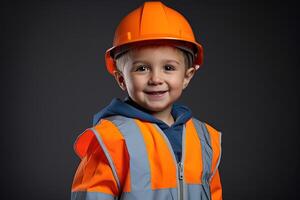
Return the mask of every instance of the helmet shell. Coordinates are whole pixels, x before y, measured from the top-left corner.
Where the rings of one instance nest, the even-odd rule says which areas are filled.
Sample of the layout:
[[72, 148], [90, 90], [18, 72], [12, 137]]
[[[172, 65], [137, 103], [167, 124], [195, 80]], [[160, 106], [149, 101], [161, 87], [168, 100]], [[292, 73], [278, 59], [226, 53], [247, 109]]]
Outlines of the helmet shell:
[[116, 65], [114, 59], [117, 54], [125, 49], [128, 49], [140, 45], [147, 45], [153, 43], [160, 43], [170, 45], [185, 47], [191, 50], [194, 54], [195, 59], [193, 65], [197, 70], [203, 61], [203, 50], [201, 45], [196, 42], [193, 31], [189, 23], [185, 18], [185, 17], [178, 12], [166, 6], [160, 2], [145, 2], [143, 5], [129, 13], [126, 17], [124, 17], [116, 29], [112, 47], [107, 50], [105, 54], [106, 68], [112, 75], [116, 69]]

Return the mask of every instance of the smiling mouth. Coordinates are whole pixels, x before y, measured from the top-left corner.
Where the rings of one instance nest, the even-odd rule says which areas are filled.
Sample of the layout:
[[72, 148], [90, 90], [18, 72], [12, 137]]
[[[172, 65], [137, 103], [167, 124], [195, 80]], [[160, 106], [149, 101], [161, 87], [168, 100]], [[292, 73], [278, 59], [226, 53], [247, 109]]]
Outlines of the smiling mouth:
[[146, 94], [153, 95], [160, 95], [165, 93], [168, 91], [145, 91]]

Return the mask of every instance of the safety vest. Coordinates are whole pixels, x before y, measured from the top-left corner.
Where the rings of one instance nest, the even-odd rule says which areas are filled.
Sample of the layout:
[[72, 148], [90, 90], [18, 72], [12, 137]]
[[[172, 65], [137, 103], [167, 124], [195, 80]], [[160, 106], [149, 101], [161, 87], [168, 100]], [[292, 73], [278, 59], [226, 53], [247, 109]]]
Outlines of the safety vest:
[[125, 117], [121, 116], [114, 116], [102, 120], [95, 126], [84, 131], [77, 139], [74, 146], [76, 152], [81, 159], [81, 162], [75, 175], [72, 187], [71, 200], [111, 200], [115, 199], [126, 200], [222, 200], [222, 190], [219, 176], [218, 167], [221, 155], [221, 133], [205, 123], [193, 118], [187, 121], [183, 128], [182, 143], [182, 160], [177, 163], [173, 150], [166, 136], [163, 132], [157, 125], [153, 123]]

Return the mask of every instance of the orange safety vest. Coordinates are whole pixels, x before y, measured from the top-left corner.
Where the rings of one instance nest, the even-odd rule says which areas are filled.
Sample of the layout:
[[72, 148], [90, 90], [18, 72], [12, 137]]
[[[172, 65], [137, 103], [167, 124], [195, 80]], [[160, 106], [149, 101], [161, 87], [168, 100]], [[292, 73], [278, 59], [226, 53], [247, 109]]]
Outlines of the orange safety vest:
[[210, 200], [222, 200], [222, 189], [219, 174], [218, 167], [221, 155], [221, 133], [205, 123], [201, 122], [194, 118], [187, 121], [183, 128], [182, 145], [182, 159], [178, 164], [171, 146], [167, 138], [161, 129], [157, 125], [153, 123], [125, 117], [121, 116], [115, 116], [103, 119], [96, 125], [84, 131], [77, 139], [74, 146], [76, 152], [81, 159], [81, 162], [78, 168], [73, 181], [71, 199], [74, 200], [110, 200], [114, 199], [129, 200]]

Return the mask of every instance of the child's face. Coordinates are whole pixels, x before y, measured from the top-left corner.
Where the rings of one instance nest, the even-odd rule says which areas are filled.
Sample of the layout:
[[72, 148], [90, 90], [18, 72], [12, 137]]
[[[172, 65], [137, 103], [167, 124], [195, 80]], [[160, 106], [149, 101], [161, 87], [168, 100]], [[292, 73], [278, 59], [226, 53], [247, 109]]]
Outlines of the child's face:
[[175, 48], [167, 46], [157, 46], [155, 47], [145, 47], [131, 52], [129, 57], [123, 68], [121, 73], [116, 73], [115, 77], [122, 89], [128, 92], [128, 95], [138, 104], [149, 111], [156, 112], [160, 112], [171, 108], [172, 104], [181, 96], [183, 90], [188, 84], [195, 72], [195, 68], [186, 68], [183, 52]]

